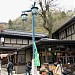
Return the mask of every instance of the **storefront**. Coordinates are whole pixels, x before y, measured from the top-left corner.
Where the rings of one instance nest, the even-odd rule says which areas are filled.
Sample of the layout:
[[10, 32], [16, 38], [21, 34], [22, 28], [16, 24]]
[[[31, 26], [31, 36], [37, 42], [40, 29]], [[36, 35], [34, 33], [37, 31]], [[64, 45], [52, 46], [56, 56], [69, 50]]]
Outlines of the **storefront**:
[[[57, 60], [61, 60], [63, 65], [70, 63], [70, 64], [74, 64], [75, 62], [75, 50], [74, 52], [75, 48], [75, 40], [60, 40], [54, 39], [44, 38], [46, 39], [42, 39], [36, 42], [37, 49], [40, 57], [40, 62], [41, 64], [46, 63], [53, 63], [59, 61]], [[23, 50], [28, 50], [32, 51], [32, 45], [30, 45], [24, 48], [21, 49]]]
[[42, 39], [44, 40], [40, 40], [40, 41], [36, 43], [37, 45], [38, 50], [41, 58], [41, 60], [44, 60], [40, 62], [42, 63], [46, 63], [45, 62], [50, 63], [54, 62], [53, 63], [59, 60], [63, 61], [62, 62], [62, 64], [69, 64], [67, 63], [74, 64], [75, 62], [75, 50], [74, 52], [75, 48], [75, 41], [73, 40], [54, 40], [46, 39]]

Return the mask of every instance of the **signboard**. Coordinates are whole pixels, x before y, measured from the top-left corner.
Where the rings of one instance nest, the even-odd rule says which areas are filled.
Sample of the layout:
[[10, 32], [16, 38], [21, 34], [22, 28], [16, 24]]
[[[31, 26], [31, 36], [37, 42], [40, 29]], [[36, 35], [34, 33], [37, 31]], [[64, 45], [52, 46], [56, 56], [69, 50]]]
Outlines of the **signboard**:
[[34, 51], [35, 49], [34, 54], [34, 66], [40, 66], [40, 62], [39, 55], [37, 49], [35, 42], [33, 43], [34, 47]]

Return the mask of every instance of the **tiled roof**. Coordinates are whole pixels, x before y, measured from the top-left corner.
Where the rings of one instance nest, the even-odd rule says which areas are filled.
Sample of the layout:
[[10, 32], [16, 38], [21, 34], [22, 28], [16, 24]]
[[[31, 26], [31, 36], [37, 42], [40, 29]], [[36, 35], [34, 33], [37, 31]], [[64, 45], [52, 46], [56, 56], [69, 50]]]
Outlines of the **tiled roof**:
[[[11, 35], [20, 36], [25, 36], [32, 37], [32, 32], [25, 32], [17, 30], [13, 30], [7, 29], [9, 30], [3, 30], [2, 29], [1, 34]], [[39, 38], [47, 37], [47, 35], [39, 33], [35, 33], [35, 37], [39, 37], [37, 38], [41, 37]]]
[[13, 51], [20, 49], [16, 47], [4, 46], [0, 46], [0, 50], [5, 50], [10, 51], [15, 50]]

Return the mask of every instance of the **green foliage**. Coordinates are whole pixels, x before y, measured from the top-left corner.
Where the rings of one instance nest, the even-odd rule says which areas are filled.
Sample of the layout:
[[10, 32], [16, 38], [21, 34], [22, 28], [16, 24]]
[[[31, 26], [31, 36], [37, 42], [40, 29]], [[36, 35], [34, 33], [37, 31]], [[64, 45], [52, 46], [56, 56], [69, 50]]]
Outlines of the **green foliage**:
[[[69, 17], [68, 17], [66, 13], [65, 12], [66, 16], [61, 18], [61, 14], [62, 12], [55, 10], [50, 12], [52, 16], [52, 18], [48, 12], [47, 11], [46, 17], [47, 15], [47, 21], [48, 21], [47, 23], [46, 21], [46, 25], [47, 29], [49, 27], [50, 29], [50, 25], [47, 25], [48, 22], [49, 22], [49, 23], [52, 22], [52, 26], [53, 24], [52, 28], [52, 32], [53, 32], [59, 27], [64, 24], [64, 19], [65, 21], [68, 20]], [[29, 13], [27, 19], [28, 20], [23, 22], [21, 18], [22, 17], [19, 17], [12, 21], [10, 21], [10, 26], [11, 24], [12, 26], [12, 29], [17, 30], [22, 30], [28, 32], [32, 32], [32, 15], [33, 14]], [[42, 12], [40, 10], [37, 15], [35, 17], [35, 32], [39, 33], [48, 34], [48, 32], [44, 27], [43, 25], [44, 21], [41, 16], [42, 15], [38, 15]], [[53, 20], [51, 20], [51, 19], [52, 19]], [[12, 24], [13, 24], [14, 25], [12, 25]]]
[[13, 26], [13, 21], [12, 23], [11, 18], [8, 23], [9, 24], [9, 28], [10, 30]]
[[66, 14], [63, 10], [60, 14], [61, 18], [67, 17], [66, 16]]

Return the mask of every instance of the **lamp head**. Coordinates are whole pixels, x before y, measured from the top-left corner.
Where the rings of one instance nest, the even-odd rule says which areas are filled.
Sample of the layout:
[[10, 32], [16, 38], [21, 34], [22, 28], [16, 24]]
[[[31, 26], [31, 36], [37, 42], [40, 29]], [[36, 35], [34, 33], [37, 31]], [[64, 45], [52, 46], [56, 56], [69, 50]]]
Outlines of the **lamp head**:
[[32, 7], [31, 10], [32, 10], [32, 14], [36, 15], [38, 11], [38, 7]]
[[23, 21], [26, 21], [27, 20], [27, 16], [29, 16], [25, 13], [24, 12], [21, 16]]

